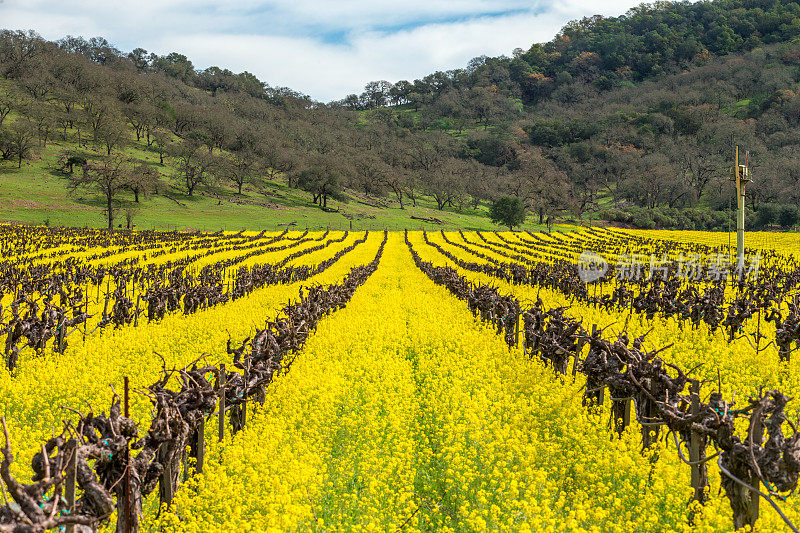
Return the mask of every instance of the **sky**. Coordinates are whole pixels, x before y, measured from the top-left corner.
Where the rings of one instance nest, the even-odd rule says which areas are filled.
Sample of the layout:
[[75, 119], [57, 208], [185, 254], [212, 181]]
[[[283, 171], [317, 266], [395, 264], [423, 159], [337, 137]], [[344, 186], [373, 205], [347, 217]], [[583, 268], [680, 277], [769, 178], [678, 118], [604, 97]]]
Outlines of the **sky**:
[[0, 28], [34, 30], [51, 41], [67, 35], [89, 37], [102, 36], [125, 53], [139, 46], [160, 55], [175, 51], [185, 54], [199, 69], [214, 65], [237, 72], [248, 71], [272, 86], [287, 86], [320, 101], [338, 100], [351, 93], [361, 93], [366, 82], [378, 80], [414, 80], [435, 71], [464, 67], [472, 57], [510, 55], [515, 48], [528, 49], [533, 43], [550, 41], [566, 22], [595, 14], [616, 17], [639, 3], [632, 0], [607, 0], [601, 3], [581, 0], [219, 0], [0, 0]]

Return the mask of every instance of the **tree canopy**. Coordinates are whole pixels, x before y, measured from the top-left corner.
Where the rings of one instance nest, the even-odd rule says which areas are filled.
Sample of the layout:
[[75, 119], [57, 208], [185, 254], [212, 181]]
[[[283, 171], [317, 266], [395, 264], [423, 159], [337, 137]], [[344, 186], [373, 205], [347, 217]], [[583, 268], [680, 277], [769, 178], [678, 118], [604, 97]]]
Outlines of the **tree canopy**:
[[505, 225], [512, 231], [514, 227], [523, 223], [526, 215], [524, 203], [520, 198], [504, 196], [494, 201], [491, 206], [489, 213], [490, 219], [495, 223]]

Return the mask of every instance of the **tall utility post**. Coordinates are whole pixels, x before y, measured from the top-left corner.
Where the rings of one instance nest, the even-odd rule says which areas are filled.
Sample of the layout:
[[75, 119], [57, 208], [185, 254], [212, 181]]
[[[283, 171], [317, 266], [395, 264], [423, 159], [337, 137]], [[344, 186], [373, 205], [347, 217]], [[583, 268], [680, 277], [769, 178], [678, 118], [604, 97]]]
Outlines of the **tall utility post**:
[[736, 183], [737, 199], [737, 205], [738, 209], [737, 216], [737, 263], [740, 265], [744, 264], [744, 236], [745, 214], [745, 186], [750, 181], [749, 176], [749, 150], [746, 154], [745, 159], [745, 164], [739, 165], [739, 149], [736, 145], [734, 157], [733, 179]]

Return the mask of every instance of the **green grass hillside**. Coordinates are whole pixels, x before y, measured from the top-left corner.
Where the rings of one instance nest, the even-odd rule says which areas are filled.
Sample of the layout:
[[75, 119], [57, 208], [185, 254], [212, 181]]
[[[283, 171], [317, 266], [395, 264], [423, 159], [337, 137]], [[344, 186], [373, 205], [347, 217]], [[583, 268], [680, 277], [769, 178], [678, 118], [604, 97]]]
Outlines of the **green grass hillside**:
[[[123, 151], [130, 157], [154, 164], [162, 175], [166, 186], [159, 193], [140, 198], [140, 204], [135, 204], [133, 194], [123, 194], [117, 206], [116, 224], [126, 226], [126, 212], [133, 212], [132, 223], [140, 229], [194, 229], [203, 230], [280, 229], [290, 223], [299, 228], [374, 229], [418, 229], [461, 228], [471, 230], [490, 230], [499, 228], [487, 218], [485, 206], [463, 212], [436, 210], [434, 202], [424, 197], [417, 201], [417, 207], [409, 206], [402, 210], [391, 204], [381, 208], [374, 200], [361, 197], [350, 190], [346, 202], [329, 201], [329, 207], [339, 212], [325, 212], [311, 202], [310, 196], [279, 181], [267, 182], [267, 188], [259, 191], [246, 187], [240, 197], [232, 187], [207, 188], [189, 196], [179, 190], [174, 182], [176, 171], [167, 158], [164, 165], [159, 164], [159, 156], [144, 144], [132, 141]], [[31, 160], [24, 160], [20, 170], [15, 161], [0, 161], [0, 221], [16, 223], [98, 227], [105, 227], [104, 198], [87, 190], [70, 190], [68, 175], [58, 170], [59, 155], [66, 150], [76, 151], [91, 159], [102, 157], [106, 152], [100, 147], [79, 148], [76, 143], [57, 140], [37, 149]], [[522, 229], [534, 230], [547, 229], [530, 221]], [[413, 219], [412, 216], [440, 219], [442, 224]]]

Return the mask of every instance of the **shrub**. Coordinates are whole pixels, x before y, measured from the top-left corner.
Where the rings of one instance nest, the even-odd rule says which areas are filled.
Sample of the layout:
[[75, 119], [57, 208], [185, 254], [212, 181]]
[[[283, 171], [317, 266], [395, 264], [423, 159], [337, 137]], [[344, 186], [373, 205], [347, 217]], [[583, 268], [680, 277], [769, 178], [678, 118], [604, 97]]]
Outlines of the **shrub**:
[[777, 214], [777, 221], [783, 228], [791, 228], [800, 223], [800, 209], [795, 205], [791, 204], [781, 205]]
[[755, 228], [762, 229], [776, 222], [778, 218], [779, 206], [775, 204], [764, 204], [759, 207], [756, 215]]

